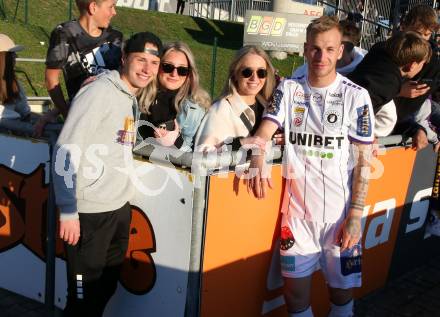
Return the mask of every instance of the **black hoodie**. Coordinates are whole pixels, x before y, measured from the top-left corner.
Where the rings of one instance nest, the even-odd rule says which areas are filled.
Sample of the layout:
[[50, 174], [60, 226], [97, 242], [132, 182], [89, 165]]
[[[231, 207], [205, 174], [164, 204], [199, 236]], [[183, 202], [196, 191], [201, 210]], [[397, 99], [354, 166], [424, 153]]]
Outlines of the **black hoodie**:
[[382, 106], [394, 99], [399, 94], [403, 80], [399, 67], [396, 64], [385, 50], [385, 42], [377, 42], [370, 50], [354, 71], [347, 76], [350, 80], [366, 89], [370, 95], [374, 111], [375, 114], [380, 110]]
[[400, 97], [395, 100], [396, 104], [397, 114], [398, 118], [398, 122], [407, 119], [411, 115], [419, 111], [424, 101], [428, 98], [430, 94], [436, 91], [440, 86], [440, 52], [435, 42], [430, 40], [431, 47], [433, 52], [431, 58], [429, 62], [425, 64], [421, 71], [412, 79], [418, 81], [422, 79], [426, 79], [430, 80], [430, 85], [431, 89], [425, 94], [415, 98], [408, 98]]

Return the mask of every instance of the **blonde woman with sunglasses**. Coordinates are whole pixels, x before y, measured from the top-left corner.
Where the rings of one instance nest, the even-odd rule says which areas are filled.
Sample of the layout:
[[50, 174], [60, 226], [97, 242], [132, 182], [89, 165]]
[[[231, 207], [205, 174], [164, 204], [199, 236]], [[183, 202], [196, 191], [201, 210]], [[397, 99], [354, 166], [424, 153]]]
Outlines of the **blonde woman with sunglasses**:
[[150, 87], [141, 92], [139, 98], [141, 126], [138, 131], [142, 138], [149, 143], [165, 146], [175, 146], [182, 151], [191, 151], [194, 137], [205, 113], [210, 104], [210, 98], [206, 91], [199, 86], [199, 76], [193, 54], [187, 45], [182, 42], [175, 42], [165, 45], [157, 77], [158, 89]]
[[224, 145], [231, 145], [233, 150], [237, 150], [241, 147], [253, 142], [250, 138], [257, 129], [267, 103], [275, 87], [275, 71], [266, 53], [261, 49], [255, 46], [245, 46], [238, 51], [230, 65], [228, 79], [220, 97], [211, 107], [203, 120], [196, 137], [196, 147], [198, 151], [212, 151], [220, 148]]

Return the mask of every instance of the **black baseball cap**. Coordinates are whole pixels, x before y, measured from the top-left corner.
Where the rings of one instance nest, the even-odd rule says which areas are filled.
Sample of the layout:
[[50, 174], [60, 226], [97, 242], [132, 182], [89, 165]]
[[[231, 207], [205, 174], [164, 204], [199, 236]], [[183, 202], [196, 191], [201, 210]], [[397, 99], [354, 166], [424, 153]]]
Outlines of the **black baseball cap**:
[[[138, 52], [146, 52], [155, 55], [159, 57], [162, 55], [163, 47], [162, 40], [154, 34], [150, 32], [141, 32], [135, 34], [128, 39], [125, 44], [124, 49], [124, 53], [126, 54]], [[157, 50], [151, 49], [146, 49], [145, 46], [148, 43], [152, 44], [157, 47]]]

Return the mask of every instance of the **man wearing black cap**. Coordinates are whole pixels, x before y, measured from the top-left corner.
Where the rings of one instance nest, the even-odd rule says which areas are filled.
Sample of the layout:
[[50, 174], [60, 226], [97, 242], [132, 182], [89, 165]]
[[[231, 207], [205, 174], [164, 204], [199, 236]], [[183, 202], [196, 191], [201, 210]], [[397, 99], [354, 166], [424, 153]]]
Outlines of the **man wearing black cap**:
[[60, 236], [65, 242], [67, 261], [68, 292], [65, 316], [102, 316], [105, 306], [116, 290], [121, 265], [124, 260], [128, 244], [131, 215], [130, 201], [135, 193], [131, 172], [133, 164], [131, 152], [135, 139], [135, 121], [138, 107], [136, 97], [136, 92], [152, 83], [158, 72], [162, 47], [160, 39], [150, 32], [137, 33], [127, 41], [123, 53], [121, 71], [116, 70], [100, 75], [96, 80], [80, 89], [73, 101], [67, 118], [56, 145], [54, 153], [54, 183], [56, 202], [60, 210]]

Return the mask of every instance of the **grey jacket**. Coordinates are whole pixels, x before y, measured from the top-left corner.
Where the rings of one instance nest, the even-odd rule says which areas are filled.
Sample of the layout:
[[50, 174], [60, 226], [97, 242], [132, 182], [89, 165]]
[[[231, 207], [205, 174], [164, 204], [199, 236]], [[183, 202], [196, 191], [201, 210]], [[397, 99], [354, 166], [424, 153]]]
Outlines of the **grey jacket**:
[[135, 191], [131, 177], [131, 173], [133, 165], [132, 148], [135, 137], [133, 107], [137, 109], [137, 102], [135, 97], [129, 90], [127, 86], [120, 78], [120, 74], [116, 71], [112, 71], [101, 76], [96, 80], [82, 88], [73, 99], [69, 114], [61, 132], [54, 150], [53, 178], [55, 190], [56, 202], [61, 211], [61, 220], [78, 219], [78, 213], [96, 213], [116, 210], [132, 199]]

